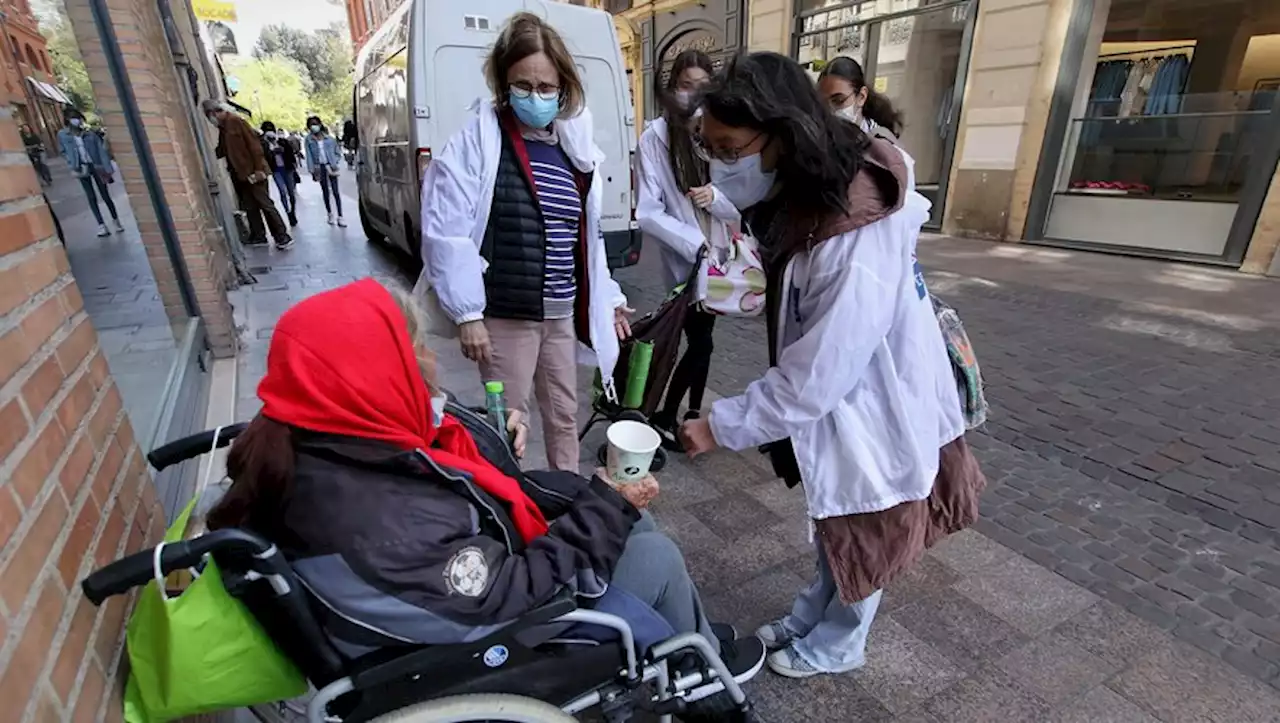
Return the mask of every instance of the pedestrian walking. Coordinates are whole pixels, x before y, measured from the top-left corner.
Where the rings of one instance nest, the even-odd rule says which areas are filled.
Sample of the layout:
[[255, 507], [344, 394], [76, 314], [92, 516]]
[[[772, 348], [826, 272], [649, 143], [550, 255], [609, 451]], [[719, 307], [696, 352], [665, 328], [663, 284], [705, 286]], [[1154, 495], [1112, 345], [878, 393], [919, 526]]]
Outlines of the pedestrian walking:
[[530, 393], [536, 394], [546, 436], [547, 456], [553, 469], [577, 471], [579, 463], [575, 358], [579, 341], [589, 346], [604, 380], [610, 380], [619, 354], [619, 339], [630, 335], [625, 296], [610, 274], [600, 224], [602, 181], [597, 169], [604, 158], [592, 138], [592, 123], [575, 63], [558, 33], [534, 14], [516, 13], [499, 34], [484, 67], [493, 99], [477, 103], [475, 113], [434, 159], [424, 176], [422, 196], [422, 252], [425, 278], [448, 319], [458, 326], [464, 356], [478, 363], [485, 381], [502, 381], [512, 407], [527, 410]]
[[893, 106], [890, 100], [867, 85], [862, 65], [855, 60], [846, 56], [839, 56], [825, 65], [820, 73], [818, 81], [818, 92], [833, 112], [845, 119], [856, 124], [867, 134], [878, 134], [895, 144], [903, 129], [901, 114]]
[[883, 586], [920, 558], [927, 546], [974, 521], [984, 479], [963, 438], [965, 421], [944, 339], [915, 256], [920, 227], [929, 216], [929, 202], [914, 190], [913, 160], [888, 141], [867, 135], [828, 110], [800, 64], [776, 53], [756, 53], [735, 59], [704, 97], [701, 134], [711, 160], [711, 181], [738, 206], [766, 253], [766, 303], [770, 369], [741, 394], [715, 402], [707, 418], [684, 423], [681, 433], [692, 456], [723, 447], [737, 451], [767, 445], [775, 471], [791, 486], [802, 483], [816, 545], [817, 577], [796, 599], [789, 614], [756, 631], [773, 650], [767, 663], [776, 673], [793, 678], [850, 671], [863, 665], [868, 632], [877, 610]]
[[201, 106], [208, 120], [220, 128], [216, 156], [225, 158], [241, 210], [247, 214], [250, 231], [249, 243], [267, 243], [266, 235], [268, 228], [277, 248], [284, 250], [292, 247], [294, 242], [285, 223], [270, 197], [268, 182], [272, 175], [258, 133], [229, 106], [213, 99], [206, 99]]
[[310, 132], [305, 141], [307, 167], [314, 180], [321, 185], [324, 203], [330, 225], [336, 224], [340, 227], [347, 227], [343, 215], [338, 179], [341, 169], [342, 160], [338, 142], [329, 134], [326, 126], [315, 115], [307, 119], [308, 128]]
[[58, 135], [60, 150], [72, 173], [80, 182], [92, 212], [99, 226], [97, 235], [102, 238], [111, 234], [105, 222], [98, 204], [99, 196], [107, 207], [115, 232], [124, 232], [117, 209], [111, 197], [108, 185], [114, 182], [112, 162], [105, 143], [98, 134], [86, 129], [83, 115], [78, 109], [68, 108], [64, 114], [65, 125]]
[[45, 151], [45, 146], [40, 136], [33, 131], [27, 124], [20, 125], [20, 134], [29, 159], [43, 187], [52, 184], [52, 175], [44, 159]]
[[355, 122], [349, 119], [344, 121], [341, 141], [344, 151], [344, 155], [349, 169], [354, 170], [357, 151], [358, 151], [358, 133]]
[[[656, 243], [663, 262], [663, 282], [668, 290], [686, 281], [708, 242], [711, 222], [739, 223], [740, 215], [735, 206], [709, 182], [709, 162], [698, 155], [694, 142], [694, 119], [699, 93], [715, 73], [711, 58], [699, 50], [687, 50], [676, 56], [665, 85], [659, 75], [656, 96], [665, 112], [648, 125], [639, 142], [639, 184], [635, 218], [641, 231]], [[681, 449], [677, 434], [679, 409], [687, 392], [689, 401], [686, 420], [700, 417], [713, 351], [714, 315], [693, 307], [686, 313], [684, 329], [688, 347], [672, 373], [663, 407], [651, 419], [669, 449]]]
[[265, 155], [287, 216], [290, 226], [297, 226], [298, 222], [296, 212], [297, 206], [296, 191], [297, 179], [297, 154], [293, 146], [278, 131], [274, 123], [265, 120], [261, 125], [263, 149]]

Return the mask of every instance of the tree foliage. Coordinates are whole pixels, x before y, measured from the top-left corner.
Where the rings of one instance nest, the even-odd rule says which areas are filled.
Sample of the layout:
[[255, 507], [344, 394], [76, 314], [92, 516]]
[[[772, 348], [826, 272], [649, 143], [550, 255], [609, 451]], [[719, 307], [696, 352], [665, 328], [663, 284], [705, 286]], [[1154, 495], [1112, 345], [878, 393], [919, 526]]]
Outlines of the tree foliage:
[[[287, 59], [293, 61], [304, 74], [309, 86], [309, 110], [330, 124], [350, 115], [353, 84], [352, 51], [344, 25], [339, 24], [311, 33], [282, 25], [270, 25], [263, 29], [253, 53], [256, 59]], [[245, 79], [241, 77], [241, 84], [245, 85]]]
[[234, 100], [252, 111], [256, 122], [270, 120], [280, 128], [300, 129], [304, 126], [306, 117], [312, 113], [311, 84], [303, 68], [291, 59], [277, 56], [266, 56], [259, 58], [224, 59], [228, 63], [227, 72], [235, 76], [239, 83], [239, 90]]
[[38, 19], [41, 32], [46, 37], [48, 54], [57, 83], [70, 99], [75, 107], [87, 115], [93, 114], [96, 108], [91, 83], [71, 26], [59, 4], [50, 0], [43, 0], [34, 4], [33, 9]]

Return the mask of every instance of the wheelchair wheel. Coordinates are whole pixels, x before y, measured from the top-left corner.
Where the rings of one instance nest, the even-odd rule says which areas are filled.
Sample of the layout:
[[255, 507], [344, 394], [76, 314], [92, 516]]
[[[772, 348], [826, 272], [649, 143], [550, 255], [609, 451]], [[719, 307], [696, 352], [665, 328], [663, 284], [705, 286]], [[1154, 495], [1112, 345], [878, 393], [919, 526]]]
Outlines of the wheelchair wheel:
[[448, 697], [416, 704], [376, 718], [370, 723], [456, 723], [490, 721], [506, 723], [574, 723], [576, 719], [550, 704], [531, 698], [505, 694], [469, 694]]
[[[666, 450], [660, 447], [656, 451], [649, 470], [653, 473], [660, 472], [665, 466], [668, 460], [667, 454]], [[608, 445], [605, 443], [598, 448], [597, 459], [599, 466], [603, 467], [607, 467], [607, 459]]]

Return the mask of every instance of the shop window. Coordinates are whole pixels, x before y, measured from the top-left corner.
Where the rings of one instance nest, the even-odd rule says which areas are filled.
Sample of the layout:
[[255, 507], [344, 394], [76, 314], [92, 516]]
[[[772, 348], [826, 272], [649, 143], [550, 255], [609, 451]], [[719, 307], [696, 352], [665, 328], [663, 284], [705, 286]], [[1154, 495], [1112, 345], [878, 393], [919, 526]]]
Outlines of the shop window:
[[34, 69], [40, 70], [41, 66], [38, 58], [34, 50], [30, 44], [25, 45], [25, 52], [28, 64]]
[[1086, 52], [1046, 226], [1046, 235], [1055, 238], [1178, 253], [1222, 256], [1246, 183], [1265, 160], [1258, 155], [1275, 121], [1270, 112], [1280, 83], [1280, 6], [1272, 0], [1115, 0], [1099, 3], [1106, 16], [1097, 18]]

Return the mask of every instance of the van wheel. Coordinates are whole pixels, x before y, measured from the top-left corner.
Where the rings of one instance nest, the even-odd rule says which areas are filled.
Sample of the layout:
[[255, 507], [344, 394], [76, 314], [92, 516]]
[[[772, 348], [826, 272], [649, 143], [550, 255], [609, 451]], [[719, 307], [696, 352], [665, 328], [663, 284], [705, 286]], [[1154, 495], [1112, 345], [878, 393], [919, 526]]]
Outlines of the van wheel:
[[382, 244], [385, 240], [385, 236], [377, 232], [370, 223], [369, 216], [364, 204], [362, 200], [358, 204], [358, 211], [361, 224], [368, 241], [377, 244]]

